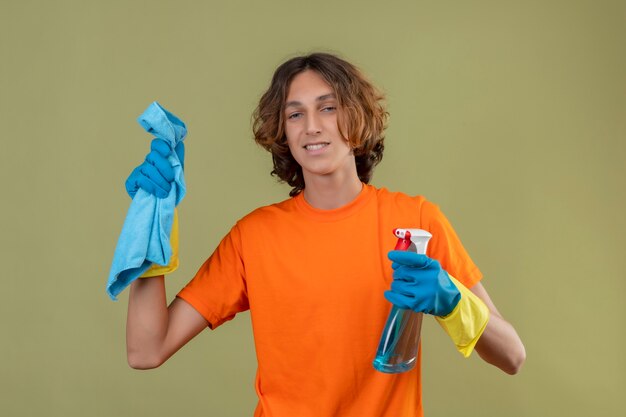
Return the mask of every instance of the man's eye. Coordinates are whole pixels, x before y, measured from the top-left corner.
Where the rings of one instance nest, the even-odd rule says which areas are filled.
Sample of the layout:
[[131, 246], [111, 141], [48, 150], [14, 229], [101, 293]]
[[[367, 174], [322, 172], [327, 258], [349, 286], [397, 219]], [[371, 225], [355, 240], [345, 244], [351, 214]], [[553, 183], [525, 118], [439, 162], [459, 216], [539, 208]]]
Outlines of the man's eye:
[[322, 111], [332, 111], [336, 110], [336, 107], [334, 106], [326, 106], [322, 108]]
[[288, 119], [294, 119], [298, 118], [303, 114], [301, 113], [292, 113], [288, 115]]

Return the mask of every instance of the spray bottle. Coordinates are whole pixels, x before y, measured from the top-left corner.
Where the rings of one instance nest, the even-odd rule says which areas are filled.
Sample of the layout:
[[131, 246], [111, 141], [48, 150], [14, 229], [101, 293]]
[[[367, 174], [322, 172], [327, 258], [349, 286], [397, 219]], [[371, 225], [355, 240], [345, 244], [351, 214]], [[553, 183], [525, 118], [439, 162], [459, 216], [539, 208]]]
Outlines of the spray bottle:
[[[423, 313], [417, 313], [411, 310], [398, 308], [394, 305], [389, 315], [381, 337], [373, 365], [376, 370], [386, 373], [399, 373], [411, 370], [415, 366], [420, 336]], [[425, 255], [428, 242], [433, 235], [421, 229], [402, 229], [396, 228], [393, 232], [398, 239], [395, 250], [406, 250]]]

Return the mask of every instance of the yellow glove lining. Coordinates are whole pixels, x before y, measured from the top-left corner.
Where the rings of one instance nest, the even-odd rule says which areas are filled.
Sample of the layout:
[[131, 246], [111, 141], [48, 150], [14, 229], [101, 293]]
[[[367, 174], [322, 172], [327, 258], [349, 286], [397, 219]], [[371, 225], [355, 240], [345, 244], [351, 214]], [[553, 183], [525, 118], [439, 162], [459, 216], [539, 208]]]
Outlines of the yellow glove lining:
[[461, 299], [451, 313], [443, 317], [435, 317], [438, 322], [451, 339], [460, 353], [466, 358], [470, 356], [476, 344], [486, 327], [489, 319], [489, 309], [482, 300], [461, 283], [453, 277], [448, 275], [461, 294]]
[[138, 278], [148, 278], [168, 274], [176, 270], [179, 265], [178, 248], [179, 244], [178, 231], [178, 216], [177, 209], [175, 208], [170, 238], [170, 242], [172, 250], [172, 255], [168, 264], [169, 265], [162, 265], [154, 264]]

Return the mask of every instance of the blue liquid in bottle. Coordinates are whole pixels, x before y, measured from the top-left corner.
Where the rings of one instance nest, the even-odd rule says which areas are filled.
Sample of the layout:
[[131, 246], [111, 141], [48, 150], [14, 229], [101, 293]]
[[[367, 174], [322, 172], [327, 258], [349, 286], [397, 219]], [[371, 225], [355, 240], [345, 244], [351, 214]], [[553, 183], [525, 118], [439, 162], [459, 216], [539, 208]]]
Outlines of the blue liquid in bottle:
[[388, 317], [377, 351], [373, 364], [374, 368], [380, 372], [389, 373], [399, 373], [411, 370], [415, 365], [417, 356], [421, 330], [421, 326], [423, 314], [400, 308], [394, 305]]

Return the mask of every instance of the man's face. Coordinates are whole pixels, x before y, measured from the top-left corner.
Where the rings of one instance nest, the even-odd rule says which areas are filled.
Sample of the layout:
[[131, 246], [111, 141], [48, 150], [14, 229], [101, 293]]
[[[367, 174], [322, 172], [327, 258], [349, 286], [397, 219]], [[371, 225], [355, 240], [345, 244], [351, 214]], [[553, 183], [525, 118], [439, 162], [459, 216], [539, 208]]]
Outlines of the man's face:
[[294, 77], [289, 88], [285, 108], [285, 131], [288, 145], [293, 156], [302, 168], [305, 182], [315, 176], [323, 176], [334, 175], [341, 172], [350, 173], [355, 169], [354, 157], [347, 141], [343, 139], [338, 127], [338, 113], [340, 109], [332, 87], [315, 71], [307, 70]]

